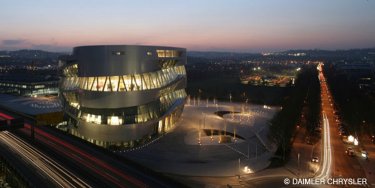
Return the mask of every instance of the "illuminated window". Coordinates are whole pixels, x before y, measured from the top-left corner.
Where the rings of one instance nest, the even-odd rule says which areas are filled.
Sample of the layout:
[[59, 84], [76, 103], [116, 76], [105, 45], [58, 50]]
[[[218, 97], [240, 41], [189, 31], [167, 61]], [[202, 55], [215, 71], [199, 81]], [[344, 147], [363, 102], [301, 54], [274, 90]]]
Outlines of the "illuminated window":
[[112, 51], [112, 55], [120, 56], [121, 55], [125, 55], [125, 52], [123, 51]]
[[158, 124], [158, 133], [161, 133], [162, 131], [163, 126], [163, 122], [161, 119]]
[[112, 88], [112, 91], [118, 91], [119, 80], [119, 76], [111, 76], [110, 79], [110, 83], [112, 84], [110, 84]]
[[111, 81], [110, 81], [109, 77], [106, 77], [104, 85], [104, 90], [102, 91], [112, 91]]
[[140, 74], [134, 74], [121, 76], [95, 77], [69, 77], [62, 81], [65, 89], [70, 89], [78, 87], [85, 90], [96, 91], [116, 92], [121, 91], [136, 91], [152, 89], [159, 88], [169, 84], [173, 81], [180, 75], [186, 75], [186, 72], [184, 66], [177, 66], [164, 69], [155, 72]]
[[123, 76], [119, 76], [119, 84], [118, 88], [119, 86], [118, 91], [126, 91], [125, 84], [124, 85], [124, 80]]
[[68, 104], [72, 105], [71, 106], [75, 108], [79, 108], [79, 103], [75, 102], [72, 102]]
[[107, 121], [109, 125], [121, 125], [123, 122], [122, 118], [117, 116], [108, 116]]
[[95, 77], [89, 77], [88, 80], [88, 82], [86, 86], [88, 87], [84, 89], [91, 90], [93, 89], [91, 89], [92, 87], [95, 79], [93, 78]]
[[101, 119], [101, 115], [99, 115], [87, 114], [85, 118], [86, 122], [89, 122], [97, 124], [101, 124], [102, 120]]
[[106, 77], [98, 77], [97, 86], [96, 87], [97, 91], [103, 91], [104, 86], [106, 79]]
[[123, 78], [125, 85], [126, 91], [131, 91], [131, 89], [130, 89], [132, 84], [131, 81], [131, 76], [123, 76]]
[[141, 90], [142, 86], [141, 77], [139, 74], [135, 74], [137, 75], [134, 75], [134, 79], [136, 87], [136, 90]]
[[85, 82], [86, 78], [84, 77], [82, 78], [80, 78], [79, 85], [79, 86], [82, 90], [84, 87]]
[[166, 50], [165, 53], [165, 57], [174, 57], [173, 54], [173, 50]]
[[64, 67], [63, 74], [66, 76], [77, 76], [78, 70], [78, 65], [76, 64], [69, 66], [65, 68]]
[[179, 57], [180, 55], [178, 51], [176, 50], [156, 50], [158, 55], [158, 57]]
[[[36, 89], [45, 88], [45, 85], [35, 85], [34, 88]], [[12, 86], [13, 86], [13, 85], [12, 84]]]
[[152, 52], [147, 52], [147, 55], [150, 56], [152, 55]]

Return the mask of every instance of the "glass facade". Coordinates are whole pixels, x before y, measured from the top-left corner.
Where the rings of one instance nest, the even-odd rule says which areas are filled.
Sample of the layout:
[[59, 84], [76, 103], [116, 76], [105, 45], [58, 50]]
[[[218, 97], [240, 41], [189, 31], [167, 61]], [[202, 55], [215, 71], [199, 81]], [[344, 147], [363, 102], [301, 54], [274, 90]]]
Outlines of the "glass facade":
[[176, 66], [174, 67], [166, 68], [159, 71], [148, 73], [142, 74], [138, 74], [115, 76], [86, 77], [78, 77], [73, 75], [63, 78], [62, 82], [62, 88], [65, 90], [71, 90], [80, 89], [92, 91], [117, 92], [135, 91], [139, 91], [160, 88], [169, 84], [173, 81], [177, 79], [178, 76], [182, 75], [182, 76], [186, 75], [185, 66]]
[[181, 53], [177, 50], [164, 50], [158, 49], [160, 50], [156, 50], [157, 54], [159, 58], [169, 58], [176, 57], [180, 57]]
[[[79, 109], [80, 117], [84, 121], [96, 124], [113, 125], [123, 125], [130, 124], [143, 123], [147, 122], [151, 120], [155, 120], [163, 116], [167, 110], [171, 108], [174, 104], [178, 102], [182, 102], [186, 99], [186, 94], [184, 90], [176, 90], [178, 91], [171, 92], [165, 95], [161, 96], [159, 100], [151, 102], [147, 104], [134, 107], [123, 108], [115, 109], [99, 109], [85, 108], [83, 107]], [[71, 113], [78, 113], [74, 109]], [[75, 102], [71, 104], [76, 104]]]
[[158, 135], [163, 134], [170, 131], [171, 130], [175, 127], [176, 123], [181, 115], [183, 110], [183, 106], [178, 106], [174, 111], [162, 119], [157, 122], [153, 125], [151, 125], [155, 127], [155, 133], [151, 135], [146, 135], [135, 140], [117, 141], [107, 141], [91, 138], [87, 136], [81, 134], [77, 131], [74, 129], [71, 130], [71, 134], [88, 141], [96, 145], [113, 150], [125, 150], [131, 148], [132, 148], [143, 145], [145, 143], [149, 142], [158, 137]]
[[56, 81], [35, 82], [17, 82], [9, 81], [3, 80], [5, 81], [0, 81], [0, 93], [4, 93], [13, 94], [24, 96], [47, 95], [54, 95], [58, 94], [59, 90], [58, 86], [60, 82]]
[[[160, 49], [159, 47], [117, 46], [77, 47], [86, 53], [73, 54], [72, 58], [64, 61], [61, 73], [60, 86], [61, 98], [67, 119], [67, 125], [74, 124], [67, 130], [72, 134], [100, 146], [113, 149], [121, 149], [135, 147], [171, 130], [182, 113], [186, 97], [186, 71], [184, 65], [186, 61], [185, 49], [177, 48]], [[112, 75], [114, 67], [119, 64], [123, 67], [129, 67], [143, 73], [125, 74], [121, 75], [120, 71], [115, 71], [117, 75]], [[111, 67], [106, 70], [94, 70], [87, 74], [99, 76], [83, 76], [84, 72], [89, 70], [84, 67], [105, 65], [111, 62]], [[133, 56], [142, 62], [126, 61], [119, 57], [113, 58], [112, 56], [122, 56], [126, 57]], [[92, 54], [97, 48], [102, 54], [96, 54], [98, 58], [88, 58], [80, 54]], [[127, 51], [126, 48], [136, 48], [134, 51], [144, 50], [144, 53], [133, 53], [133, 50]], [[158, 57], [150, 62], [150, 58], [155, 52]], [[110, 138], [114, 133], [117, 140]], [[133, 98], [136, 102], [128, 104]], [[140, 54], [147, 58], [139, 58]], [[121, 97], [129, 97], [125, 101]]]

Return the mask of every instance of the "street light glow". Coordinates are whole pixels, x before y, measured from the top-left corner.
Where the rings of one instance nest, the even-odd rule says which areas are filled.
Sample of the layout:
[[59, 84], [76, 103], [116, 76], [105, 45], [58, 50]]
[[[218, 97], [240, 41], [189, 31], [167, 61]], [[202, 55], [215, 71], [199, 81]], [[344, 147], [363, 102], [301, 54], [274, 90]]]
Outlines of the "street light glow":
[[350, 143], [354, 142], [354, 137], [351, 135], [349, 135], [348, 138], [348, 142], [352, 142]]
[[247, 166], [245, 166], [243, 170], [243, 172], [247, 174], [252, 173], [252, 170]]
[[354, 144], [356, 147], [359, 143], [356, 137], [354, 140]]

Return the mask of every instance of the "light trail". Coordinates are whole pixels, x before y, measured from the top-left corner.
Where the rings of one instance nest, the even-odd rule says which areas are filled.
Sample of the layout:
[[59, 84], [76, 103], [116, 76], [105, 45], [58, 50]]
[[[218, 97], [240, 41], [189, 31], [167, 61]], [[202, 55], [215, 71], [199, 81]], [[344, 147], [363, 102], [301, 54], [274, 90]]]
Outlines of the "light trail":
[[35, 168], [40, 170], [41, 174], [45, 174], [56, 186], [63, 187], [91, 187], [85, 182], [51, 159], [27, 143], [13, 135], [12, 133], [5, 131], [2, 133], [0, 133], [0, 140], [8, 146], [12, 150], [30, 164], [34, 166]]
[[[316, 176], [317, 178], [326, 179], [330, 177], [332, 165], [332, 153], [330, 129], [329, 121], [327, 116], [324, 110], [322, 114], [323, 118], [323, 147], [323, 156], [322, 165], [320, 173]], [[324, 109], [323, 99], [324, 93], [325, 90], [325, 94], [328, 95], [328, 89], [326, 85], [322, 83], [322, 82], [326, 82], [323, 74], [322, 73], [322, 68], [320, 63], [318, 67], [319, 73], [319, 79], [321, 82], [321, 87], [322, 91], [321, 90], [322, 96], [322, 108]], [[323, 85], [324, 86], [326, 87], [324, 89]]]
[[[126, 187], [131, 186], [124, 183], [126, 182], [130, 182], [132, 187], [147, 187], [147, 185], [135, 178], [131, 176], [125, 174], [108, 164], [104, 161], [102, 161], [77, 147], [66, 142], [48, 133], [41, 130], [42, 129], [35, 128], [35, 132], [37, 133], [36, 138], [40, 141], [59, 151], [62, 154], [78, 162], [94, 172], [99, 175], [103, 177], [114, 184], [118, 187]], [[26, 123], [24, 131], [31, 128], [31, 125]], [[117, 178], [121, 178], [120, 180]]]
[[325, 113], [323, 113], [323, 119], [324, 131], [323, 150], [323, 160], [322, 169], [317, 177], [317, 178], [321, 178], [325, 179], [330, 177], [332, 162], [332, 155], [330, 137], [330, 131], [329, 122], [327, 117]]
[[[97, 158], [75, 146], [71, 144], [36, 127], [35, 128], [36, 138], [40, 141], [45, 144], [62, 154], [66, 157], [71, 159], [83, 165], [90, 170], [96, 174], [104, 178], [108, 181], [116, 185], [116, 187], [150, 187], [137, 178], [124, 173], [117, 168], [108, 163]], [[31, 125], [27, 123], [24, 124], [24, 129], [19, 129], [23, 132], [27, 133], [29, 128], [31, 130]], [[0, 117], [3, 117], [9, 119], [15, 118], [6, 114], [0, 113]]]
[[[149, 187], [139, 180], [131, 176], [125, 174], [121, 172], [116, 168], [115, 168], [103, 161], [102, 161], [72, 145], [56, 137], [37, 128], [35, 128], [36, 136], [38, 139], [56, 150], [59, 150], [60, 152], [68, 157], [73, 159], [86, 167], [90, 169], [97, 174], [105, 178], [109, 181], [113, 183], [118, 187], [127, 187], [126, 182], [131, 183], [133, 187]], [[0, 112], [0, 117], [8, 119], [13, 119], [14, 117]], [[31, 124], [25, 123], [25, 129], [21, 129], [23, 132], [27, 132], [26, 129], [32, 129], [31, 128]], [[120, 180], [112, 175], [114, 175], [123, 179]]]
[[13, 117], [8, 115], [1, 112], [0, 113], [0, 117], [7, 119], [13, 119]]

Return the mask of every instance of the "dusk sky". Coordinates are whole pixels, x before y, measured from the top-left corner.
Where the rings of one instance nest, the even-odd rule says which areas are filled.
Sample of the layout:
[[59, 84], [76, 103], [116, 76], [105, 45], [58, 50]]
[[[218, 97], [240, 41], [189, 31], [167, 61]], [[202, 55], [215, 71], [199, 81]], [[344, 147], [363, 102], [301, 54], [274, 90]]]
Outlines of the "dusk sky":
[[51, 51], [71, 51], [72, 47], [82, 45], [111, 44], [128, 44], [161, 45], [183, 47], [189, 50], [210, 51], [254, 52], [277, 51], [291, 49], [339, 49], [375, 47], [375, 0], [369, 0], [132, 0], [66, 0], [62, 1], [46, 0], [0, 0], [0, 50], [29, 49], [41, 49]]

